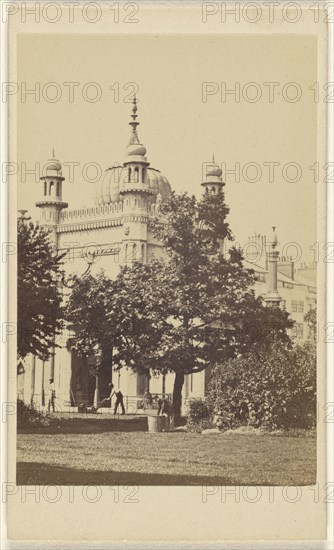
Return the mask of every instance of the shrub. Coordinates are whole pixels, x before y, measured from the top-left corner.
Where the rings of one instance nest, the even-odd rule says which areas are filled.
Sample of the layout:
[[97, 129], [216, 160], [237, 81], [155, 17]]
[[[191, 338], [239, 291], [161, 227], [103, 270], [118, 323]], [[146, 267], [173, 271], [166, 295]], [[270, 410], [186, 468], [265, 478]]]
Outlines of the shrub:
[[208, 402], [202, 399], [190, 399], [188, 405], [187, 428], [191, 431], [201, 432], [202, 430], [210, 428], [213, 426], [212, 419], [212, 410]]
[[27, 404], [18, 398], [17, 403], [17, 424], [21, 427], [25, 426], [34, 425], [48, 426], [52, 422], [53, 418], [49, 413], [44, 414], [36, 409], [32, 404]]
[[237, 358], [228, 360], [224, 365], [218, 365], [213, 369], [212, 378], [210, 382], [208, 399], [213, 412], [214, 423], [220, 428], [229, 429], [245, 425], [256, 427], [264, 427], [269, 429], [282, 428], [309, 428], [314, 426], [316, 421], [316, 362], [315, 347], [309, 342], [289, 350], [277, 346], [269, 352], [262, 351], [249, 353]]

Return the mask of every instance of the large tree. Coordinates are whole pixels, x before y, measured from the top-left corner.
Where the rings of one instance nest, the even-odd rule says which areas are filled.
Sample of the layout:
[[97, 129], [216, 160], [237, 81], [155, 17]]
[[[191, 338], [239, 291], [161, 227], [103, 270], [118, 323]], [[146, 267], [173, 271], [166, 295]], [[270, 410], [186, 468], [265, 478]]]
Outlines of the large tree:
[[73, 326], [75, 335], [68, 344], [82, 357], [96, 356], [96, 377], [101, 376], [104, 368], [110, 370], [113, 364], [114, 369], [119, 369], [125, 366], [149, 376], [151, 371], [155, 371], [156, 359], [161, 335], [167, 327], [163, 314], [165, 303], [161, 301], [156, 301], [156, 281], [160, 274], [163, 263], [154, 261], [147, 265], [137, 263], [131, 268], [124, 266], [116, 280], [112, 280], [102, 271], [95, 276], [88, 273], [80, 277], [74, 275], [69, 282], [71, 290], [66, 309], [66, 319]]
[[[185, 375], [198, 372], [253, 349], [255, 345], [270, 346], [274, 336], [287, 345], [289, 341], [285, 331], [291, 324], [286, 313], [277, 308], [266, 308], [254, 294], [252, 273], [244, 268], [241, 253], [232, 247], [230, 253], [223, 252], [223, 240], [232, 238], [226, 218], [228, 212], [223, 193], [216, 195], [208, 195], [198, 202], [194, 196], [173, 194], [169, 202], [161, 207], [161, 215], [155, 222], [153, 229], [157, 237], [163, 244], [167, 254], [165, 259], [151, 261], [146, 265], [139, 263], [122, 268], [114, 283], [109, 283], [102, 279], [91, 280], [87, 278], [76, 282], [72, 303], [71, 321], [83, 323], [83, 328], [79, 331], [76, 345], [83, 353], [88, 344], [90, 350], [100, 337], [100, 333], [112, 340], [114, 347], [113, 363], [115, 368], [127, 367], [142, 373], [175, 373], [173, 397], [176, 418], [180, 415], [182, 391]], [[94, 327], [98, 318], [100, 326]], [[73, 317], [73, 306], [77, 312]]]
[[[156, 220], [154, 230], [157, 237], [163, 242], [168, 258], [147, 266], [137, 264], [131, 269], [126, 267], [120, 274], [118, 280], [123, 292], [120, 296], [117, 291], [114, 298], [119, 301], [116, 309], [121, 308], [125, 300], [132, 319], [124, 327], [125, 343], [120, 340], [115, 360], [119, 366], [125, 364], [139, 371], [145, 365], [154, 371], [175, 373], [173, 397], [175, 416], [180, 416], [182, 389], [186, 375], [199, 372], [222, 361], [253, 348], [256, 343], [270, 344], [274, 335], [285, 343], [289, 341], [285, 331], [291, 324], [286, 313], [278, 309], [264, 307], [260, 299], [255, 297], [253, 287], [253, 275], [243, 267], [241, 253], [232, 246], [230, 254], [222, 253], [222, 239], [232, 239], [229, 227], [225, 219], [228, 209], [224, 202], [225, 197], [221, 194], [205, 196], [199, 203], [194, 196], [173, 194], [170, 201], [161, 207], [162, 218]], [[248, 330], [248, 325], [256, 326], [257, 330]]]
[[64, 282], [64, 273], [62, 267], [62, 256], [57, 253], [50, 239], [49, 231], [33, 223], [22, 215], [18, 220], [18, 288], [18, 357], [22, 359], [31, 353], [44, 360], [48, 358], [55, 344], [55, 336], [60, 333], [63, 326], [62, 291], [61, 289]]

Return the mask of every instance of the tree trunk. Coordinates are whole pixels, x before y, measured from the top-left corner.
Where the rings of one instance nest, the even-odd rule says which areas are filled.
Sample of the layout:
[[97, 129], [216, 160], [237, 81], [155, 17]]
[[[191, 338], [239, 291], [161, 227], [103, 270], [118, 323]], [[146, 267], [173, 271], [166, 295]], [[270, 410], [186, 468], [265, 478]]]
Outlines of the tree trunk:
[[182, 397], [182, 390], [185, 378], [184, 374], [176, 373], [175, 372], [175, 376], [173, 392], [173, 403], [174, 421], [174, 425], [177, 426], [180, 424], [181, 413]]
[[100, 402], [99, 387], [99, 376], [100, 375], [96, 374], [95, 379], [95, 389], [94, 393], [93, 404], [94, 408], [98, 408]]
[[35, 386], [36, 368], [36, 356], [34, 355], [32, 355], [31, 372], [31, 396], [30, 401], [31, 405], [34, 405], [35, 390]]

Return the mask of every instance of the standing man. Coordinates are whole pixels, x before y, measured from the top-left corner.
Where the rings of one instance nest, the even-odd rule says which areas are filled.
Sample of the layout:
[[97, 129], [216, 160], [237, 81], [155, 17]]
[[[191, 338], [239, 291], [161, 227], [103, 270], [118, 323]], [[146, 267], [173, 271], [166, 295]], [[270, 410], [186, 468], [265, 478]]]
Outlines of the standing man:
[[111, 382], [109, 385], [110, 389], [110, 395], [106, 398], [101, 401], [101, 403], [105, 401], [111, 400], [114, 395], [116, 396], [116, 400], [114, 410], [114, 414], [116, 415], [118, 407], [120, 404], [122, 411], [122, 415], [126, 414], [125, 413], [125, 409], [123, 400], [123, 396], [122, 392], [118, 389], [116, 390], [115, 391], [114, 386]]
[[53, 378], [50, 378], [49, 381], [49, 386], [48, 390], [49, 394], [48, 407], [48, 411], [49, 413], [51, 408], [52, 408], [52, 412], [55, 412], [55, 393], [54, 382]]

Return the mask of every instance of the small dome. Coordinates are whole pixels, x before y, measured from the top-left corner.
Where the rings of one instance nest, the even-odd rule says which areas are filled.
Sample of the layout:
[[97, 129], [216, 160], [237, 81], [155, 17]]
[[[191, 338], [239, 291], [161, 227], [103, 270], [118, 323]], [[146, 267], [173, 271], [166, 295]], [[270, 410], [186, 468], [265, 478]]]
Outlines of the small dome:
[[[120, 192], [124, 189], [128, 180], [128, 171], [126, 167], [122, 166], [112, 166], [106, 170], [105, 174], [102, 180], [97, 183], [95, 193], [95, 203], [99, 206], [109, 204], [113, 202], [117, 202], [121, 200]], [[171, 187], [166, 177], [163, 176], [160, 171], [151, 167], [146, 167], [143, 184], [145, 188], [153, 191], [156, 197], [160, 194], [163, 202], [167, 202], [171, 194]]]
[[49, 170], [61, 172], [62, 168], [62, 166], [59, 160], [55, 158], [55, 151], [53, 147], [52, 154], [52, 158], [50, 159], [48, 159], [46, 169]]
[[[212, 192], [212, 189], [217, 189], [215, 188], [221, 189], [225, 184], [222, 180], [222, 171], [218, 165], [215, 161], [213, 156], [212, 163], [207, 164], [208, 168], [205, 175], [205, 180], [201, 185], [206, 188], [207, 193], [208, 192]], [[214, 184], [214, 188], [208, 187], [206, 186], [209, 184]]]
[[47, 160], [46, 169], [47, 171], [51, 170], [54, 171], [61, 172], [62, 168], [60, 161], [54, 158]]
[[211, 170], [207, 171], [206, 176], [207, 177], [211, 176], [220, 177], [222, 176], [222, 171], [216, 163]]
[[61, 171], [60, 170], [62, 169], [62, 165], [58, 162], [54, 162], [54, 163], [50, 165], [49, 164], [47, 168], [51, 170]]
[[136, 143], [134, 144], [132, 144], [127, 147], [127, 156], [143, 156], [143, 158], [146, 154], [146, 148], [142, 144]]

